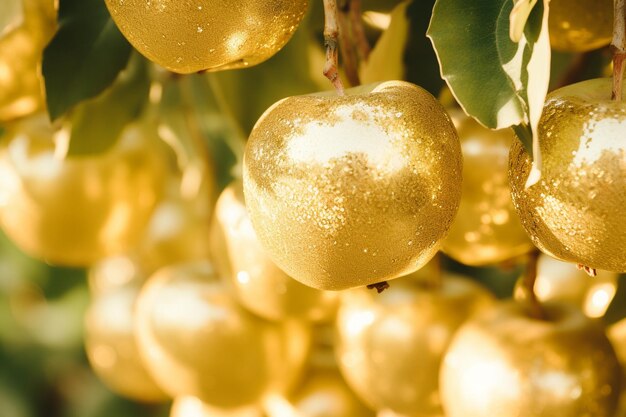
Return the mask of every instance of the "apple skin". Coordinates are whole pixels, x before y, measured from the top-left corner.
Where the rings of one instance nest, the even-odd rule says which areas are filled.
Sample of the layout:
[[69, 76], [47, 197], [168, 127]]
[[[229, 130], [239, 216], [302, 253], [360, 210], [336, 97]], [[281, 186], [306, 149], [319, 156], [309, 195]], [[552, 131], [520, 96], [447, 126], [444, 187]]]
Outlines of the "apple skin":
[[58, 151], [63, 145], [57, 139], [67, 132], [67, 125], [57, 129], [51, 126], [45, 114], [40, 114], [24, 119], [10, 127], [0, 148], [0, 224], [4, 231], [17, 246], [29, 255], [53, 264], [69, 266], [88, 266], [106, 257], [124, 252], [137, 243], [155, 206], [163, 193], [164, 150], [156, 132], [149, 124], [139, 123], [128, 126], [113, 147], [102, 154], [76, 157], [59, 157]]
[[213, 71], [248, 67], [265, 61], [281, 49], [289, 40], [307, 11], [308, 0], [262, 0], [244, 1], [198, 0], [183, 1], [105, 0], [113, 19], [123, 34], [137, 50], [149, 59], [173, 72], [182, 73], [191, 73], [204, 70]]
[[326, 290], [339, 290], [376, 283], [405, 275], [420, 268], [436, 253], [457, 211], [461, 193], [462, 156], [456, 131], [443, 107], [426, 91], [410, 83], [393, 81], [348, 90], [345, 96], [328, 93], [287, 98], [271, 106], [259, 120], [252, 131], [245, 150], [243, 168], [244, 193], [251, 220], [259, 239], [274, 262], [290, 276], [311, 287]]
[[508, 157], [510, 146], [516, 139], [512, 129], [491, 130], [484, 127], [461, 111], [450, 112], [460, 138], [463, 155], [463, 189], [459, 211], [442, 246], [442, 250], [449, 256], [465, 265], [480, 266], [498, 263], [520, 256], [534, 248], [523, 227], [513, 206], [508, 178]]
[[599, 48], [608, 45], [611, 41], [613, 33], [613, 0], [550, 0], [549, 26], [550, 44], [553, 49], [566, 52], [583, 52]]
[[623, 139], [626, 135], [626, 108], [624, 103], [611, 100], [611, 79], [594, 79], [571, 85], [550, 93], [547, 98], [539, 126], [539, 140], [543, 163], [541, 179], [538, 183], [526, 189], [525, 184], [531, 168], [530, 158], [518, 141], [514, 142], [510, 154], [509, 173], [513, 201], [523, 225], [535, 245], [544, 252], [558, 259], [597, 269], [618, 272], [626, 272], [626, 223], [623, 218], [626, 205], [626, 143]]
[[10, 23], [8, 27], [0, 28], [0, 122], [4, 122], [28, 115], [41, 108], [43, 104], [43, 80], [40, 74], [41, 59], [44, 48], [52, 37], [56, 29], [56, 22], [57, 14], [54, 0], [21, 0], [22, 10], [21, 19]]
[[472, 315], [490, 306], [493, 301], [491, 294], [479, 285], [467, 279], [450, 275], [443, 277], [440, 289], [431, 287], [410, 277], [401, 278], [394, 281], [390, 288], [379, 294], [364, 288], [355, 289], [345, 293], [336, 323], [337, 335], [336, 355], [341, 371], [349, 385], [364, 402], [376, 410], [390, 410], [399, 414], [411, 416], [439, 416], [442, 412], [439, 397], [439, 368], [444, 354], [457, 329]]
[[94, 299], [86, 313], [85, 320], [85, 349], [92, 369], [109, 388], [120, 395], [139, 402], [164, 402], [169, 398], [156, 384], [154, 380], [148, 373], [141, 359], [135, 338], [134, 306], [139, 292], [139, 288], [127, 287], [120, 287]]
[[224, 190], [218, 200], [215, 210], [214, 222], [212, 226], [212, 243], [214, 263], [216, 268], [221, 275], [227, 278], [240, 302], [254, 313], [270, 320], [280, 320], [288, 318], [297, 318], [316, 322], [329, 320], [335, 316], [339, 300], [338, 292], [323, 291], [308, 287], [288, 276], [272, 262], [259, 242], [250, 220], [245, 206], [241, 181], [235, 181]]
[[270, 322], [253, 315], [238, 305], [209, 262], [194, 262], [163, 268], [152, 276], [142, 289], [137, 303], [136, 322], [136, 335], [140, 352], [149, 371], [166, 393], [173, 397], [194, 396], [213, 408], [234, 409], [256, 404], [268, 395], [283, 393], [299, 378], [310, 348], [310, 328], [299, 321]]
[[252, 406], [233, 410], [227, 410], [217, 409], [208, 405], [197, 398], [190, 396], [182, 396], [176, 398], [173, 402], [169, 417], [264, 417], [264, 415], [260, 408]]
[[441, 368], [441, 392], [446, 417], [555, 417], [611, 417], [616, 409], [620, 388], [621, 370], [615, 353], [600, 323], [588, 318], [576, 307], [570, 304], [547, 303], [542, 304], [549, 320], [537, 320], [529, 316], [524, 305], [510, 301], [502, 303], [467, 322], [457, 333], [446, 355]]

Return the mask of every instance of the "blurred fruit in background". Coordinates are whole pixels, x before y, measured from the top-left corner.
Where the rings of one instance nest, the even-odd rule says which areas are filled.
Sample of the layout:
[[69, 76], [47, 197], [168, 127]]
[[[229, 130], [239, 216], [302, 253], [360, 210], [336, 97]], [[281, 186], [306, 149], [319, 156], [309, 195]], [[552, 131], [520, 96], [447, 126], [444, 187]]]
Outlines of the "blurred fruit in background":
[[339, 292], [318, 290], [307, 286], [293, 279], [275, 265], [259, 242], [246, 209], [241, 181], [235, 181], [223, 191], [216, 205], [212, 233], [214, 262], [219, 273], [229, 281], [238, 300], [246, 307], [258, 315], [271, 320], [279, 320], [289, 318], [298, 318], [311, 321], [324, 321], [334, 317], [339, 299]]
[[486, 128], [459, 110], [450, 112], [458, 132], [463, 154], [463, 177], [461, 201], [459, 211], [443, 244], [443, 251], [452, 258], [467, 265], [478, 266], [498, 263], [510, 260], [531, 250], [533, 246], [522, 225], [512, 203], [508, 181], [508, 154], [511, 145], [516, 139], [512, 129], [507, 129], [494, 131]]
[[602, 47], [610, 44], [613, 33], [613, 0], [596, 0], [592, 1], [584, 0], [552, 0], [550, 4], [549, 25], [550, 43], [552, 48], [559, 51], [582, 52]]
[[43, 81], [41, 75], [41, 62], [43, 50], [54, 34], [57, 14], [55, 6], [56, 0], [4, 0], [0, 6], [0, 123], [15, 119], [33, 112], [43, 107]]

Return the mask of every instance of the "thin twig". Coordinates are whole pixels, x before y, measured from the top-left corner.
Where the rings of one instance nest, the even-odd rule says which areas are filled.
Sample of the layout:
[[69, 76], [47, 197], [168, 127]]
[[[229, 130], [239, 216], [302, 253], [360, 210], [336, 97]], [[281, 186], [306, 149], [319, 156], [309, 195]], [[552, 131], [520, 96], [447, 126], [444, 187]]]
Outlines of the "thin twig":
[[344, 95], [344, 89], [343, 84], [339, 76], [338, 63], [338, 38], [339, 34], [338, 23], [338, 17], [337, 0], [323, 0], [325, 17], [324, 38], [326, 50], [326, 63], [324, 67], [323, 73], [331, 82], [337, 91], [339, 95]]
[[614, 18], [613, 39], [611, 45], [614, 50], [613, 62], [614, 66], [613, 71], [613, 84], [612, 99], [618, 101], [622, 101], [622, 82], [624, 70], [624, 61], [626, 58], [626, 0], [614, 0]]
[[354, 41], [351, 21], [349, 15], [351, 0], [343, 0], [344, 4], [340, 3], [338, 12], [339, 34], [339, 39], [340, 51], [343, 62], [343, 68], [347, 79], [351, 86], [355, 86], [360, 85], [360, 81], [358, 73], [358, 60], [357, 53], [354, 47]]
[[361, 0], [350, 0], [349, 3], [350, 11], [349, 9], [353, 38], [355, 41], [360, 62], [366, 62], [369, 56], [371, 49], [365, 33], [362, 16]]

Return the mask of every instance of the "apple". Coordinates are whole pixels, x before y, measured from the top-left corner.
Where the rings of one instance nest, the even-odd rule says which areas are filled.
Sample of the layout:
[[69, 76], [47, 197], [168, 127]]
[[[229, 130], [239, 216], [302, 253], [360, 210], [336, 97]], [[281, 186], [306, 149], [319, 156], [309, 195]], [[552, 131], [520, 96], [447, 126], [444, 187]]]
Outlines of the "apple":
[[88, 271], [88, 284], [91, 295], [95, 298], [111, 293], [117, 292], [122, 288], [137, 288], [141, 287], [147, 278], [136, 257], [129, 255], [115, 255], [103, 259], [97, 262], [90, 267]]
[[613, 33], [613, 0], [550, 0], [549, 21], [548, 19], [550, 42], [553, 49], [569, 52], [583, 52], [602, 47], [608, 45], [611, 41]]
[[337, 340], [336, 354], [341, 371], [350, 386], [365, 403], [378, 410], [388, 410], [408, 416], [434, 416], [442, 414], [439, 396], [439, 369], [442, 358], [455, 332], [472, 314], [490, 306], [493, 301], [490, 293], [479, 285], [465, 278], [448, 275], [443, 277], [440, 288], [435, 287], [409, 277], [397, 279], [389, 289], [379, 295], [361, 287], [347, 292], [342, 300], [336, 324]]
[[244, 306], [260, 316], [272, 320], [278, 320], [288, 318], [300, 318], [312, 321], [322, 321], [331, 319], [335, 315], [339, 297], [338, 293], [311, 288], [291, 278], [271, 261], [259, 241], [253, 228], [245, 206], [241, 181], [235, 181], [224, 190], [218, 200], [215, 210], [214, 223], [212, 227], [214, 260], [217, 269], [223, 276], [228, 278], [238, 299]]
[[597, 269], [618, 272], [626, 272], [626, 224], [623, 220], [626, 201], [626, 143], [623, 139], [626, 134], [626, 115], [624, 102], [611, 101], [612, 79], [594, 79], [571, 85], [554, 91], [548, 95], [539, 124], [539, 141], [543, 163], [540, 182], [528, 188], [524, 187], [532, 164], [520, 141], [515, 141], [511, 149], [509, 171], [513, 201], [524, 227], [536, 246], [555, 258]]
[[149, 59], [173, 72], [190, 73], [204, 70], [213, 71], [247, 67], [263, 62], [280, 50], [289, 40], [307, 11], [308, 0], [265, 0], [235, 1], [208, 0], [178, 1], [104, 0], [112, 17], [122, 33], [138, 51]]
[[162, 194], [163, 168], [163, 149], [156, 132], [150, 124], [141, 122], [128, 126], [112, 148], [100, 154], [73, 157], [64, 155], [69, 135], [69, 126], [53, 127], [43, 113], [19, 121], [10, 127], [0, 148], [0, 225], [13, 242], [27, 254], [53, 264], [69, 266], [88, 266], [103, 258], [124, 252], [137, 243], [155, 206]]
[[457, 110], [451, 114], [460, 138], [463, 155], [463, 180], [461, 201], [458, 213], [442, 246], [442, 250], [452, 258], [467, 265], [480, 266], [498, 263], [520, 256], [534, 248], [524, 229], [512, 204], [508, 176], [508, 157], [510, 146], [516, 140], [512, 129], [490, 130], [480, 125], [472, 118]]
[[588, 317], [598, 318], [604, 315], [615, 295], [617, 288], [618, 274], [606, 271], [598, 271], [597, 276], [591, 277], [585, 272], [577, 268], [574, 264], [563, 262], [542, 253], [539, 258], [537, 264], [537, 276], [534, 288], [537, 297], [541, 302], [554, 301], [570, 302], [576, 304]]
[[177, 263], [198, 260], [207, 260], [210, 256], [210, 233], [212, 193], [214, 178], [210, 176], [203, 181], [206, 185], [190, 195], [186, 195], [182, 192], [183, 184], [181, 180], [175, 179], [168, 180], [168, 185], [165, 197], [157, 205], [150, 219], [142, 238], [135, 249], [136, 255], [144, 271], [149, 275], [160, 268]]
[[116, 290], [108, 292], [94, 299], [86, 313], [85, 322], [85, 345], [87, 356], [93, 370], [108, 387], [118, 394], [133, 400], [143, 402], [163, 402], [168, 399], [167, 395], [158, 387], [154, 380], [148, 373], [141, 359], [135, 338], [135, 316], [134, 307], [139, 291], [138, 287], [121, 287]]
[[244, 195], [252, 223], [260, 241], [274, 262], [290, 276], [311, 287], [326, 290], [339, 290], [386, 281], [419, 269], [436, 253], [457, 211], [461, 193], [462, 156], [458, 137], [447, 113], [432, 95], [415, 85], [400, 81], [391, 81], [346, 90], [346, 95], [339, 96], [335, 92], [291, 97], [277, 102], [262, 115], [252, 131], [245, 150], [243, 166]]
[[546, 303], [542, 305], [548, 320], [541, 320], [530, 317], [525, 304], [510, 301], [502, 303], [467, 322], [458, 332], [449, 348], [441, 367], [441, 392], [445, 415], [449, 417], [553, 417], [578, 417], [582, 416], [609, 417], [615, 412], [619, 395], [621, 373], [616, 355], [600, 324], [584, 315], [578, 308], [570, 304]]
[[175, 399], [172, 405], [169, 417], [262, 417], [264, 416], [260, 408], [252, 406], [233, 410], [225, 410], [217, 409], [208, 405], [197, 398], [190, 396], [182, 396]]
[[253, 315], [238, 305], [209, 262], [193, 262], [164, 268], [155, 273], [144, 286], [138, 299], [136, 317], [136, 335], [140, 351], [148, 369], [159, 385], [172, 397], [193, 396], [213, 407], [225, 409], [235, 409], [260, 403], [266, 396], [286, 391], [299, 376], [309, 351], [311, 330], [299, 321], [270, 322]]
[[[56, 14], [55, 0], [19, 0], [15, 12], [10, 18], [6, 15], [0, 16], [0, 122], [4, 122], [28, 115], [41, 108], [43, 104], [43, 83], [39, 70], [43, 50], [52, 37], [56, 29]], [[3, 15], [8, 10], [2, 9]]]

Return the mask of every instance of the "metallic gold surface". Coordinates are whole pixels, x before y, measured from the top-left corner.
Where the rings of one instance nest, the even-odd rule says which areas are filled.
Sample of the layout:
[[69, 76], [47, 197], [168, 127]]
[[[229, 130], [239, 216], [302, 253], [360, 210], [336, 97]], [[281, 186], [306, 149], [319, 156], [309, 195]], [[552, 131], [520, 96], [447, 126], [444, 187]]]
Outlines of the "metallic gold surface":
[[137, 50], [151, 60], [174, 72], [189, 73], [205, 70], [213, 71], [246, 67], [265, 61], [281, 49], [291, 37], [307, 10], [308, 0], [257, 0], [251, 1], [197, 0], [178, 1], [162, 0], [106, 0], [106, 4], [114, 20], [124, 35]]
[[380, 294], [361, 288], [346, 293], [338, 314], [337, 325], [337, 356], [341, 371], [348, 383], [364, 402], [378, 410], [386, 409], [408, 416], [436, 416], [442, 414], [439, 396], [439, 371], [441, 360], [457, 328], [474, 313], [491, 305], [492, 297], [488, 291], [469, 280], [452, 276], [444, 276], [441, 288], [431, 288], [421, 285], [410, 278], [401, 278], [391, 283], [391, 287]]
[[139, 348], [149, 370], [161, 387], [171, 396], [192, 395], [213, 407], [231, 409], [252, 405], [260, 401], [267, 395], [284, 392], [299, 377], [310, 346], [310, 332], [307, 326], [295, 321], [276, 323], [260, 319], [239, 306], [216, 275], [208, 262], [196, 262], [162, 269], [152, 276], [141, 292], [137, 307], [137, 333]]
[[240, 302], [256, 314], [271, 320], [278, 320], [288, 318], [300, 318], [313, 321], [323, 321], [334, 317], [338, 304], [339, 294], [335, 292], [323, 291], [308, 287], [288, 276], [271, 261], [260, 243], [253, 228], [245, 206], [241, 181], [236, 181], [223, 191], [217, 203], [212, 233], [214, 238], [214, 262], [221, 275], [229, 279]]
[[125, 287], [105, 294], [94, 299], [86, 313], [85, 320], [85, 349], [92, 368], [100, 378], [110, 389], [119, 394], [135, 401], [146, 402], [165, 402], [169, 397], [158, 387], [147, 371], [141, 360], [135, 339], [134, 308], [138, 293], [138, 288]]
[[467, 265], [478, 266], [492, 264], [508, 260], [528, 252], [534, 247], [522, 226], [511, 200], [511, 194], [508, 179], [508, 155], [511, 144], [516, 139], [511, 129], [491, 130], [480, 125], [475, 120], [458, 110], [451, 115], [460, 138], [463, 155], [463, 186], [459, 211], [442, 246], [442, 250], [448, 255], [458, 261]]
[[[5, 27], [0, 27], [0, 123], [27, 115], [41, 108], [43, 103], [43, 81], [40, 74], [41, 59], [44, 47], [51, 39], [56, 28], [56, 12], [54, 0], [20, 0], [22, 11], [21, 17], [6, 23]], [[4, 3], [0, 8], [0, 15], [4, 12]], [[6, 17], [2, 16], [0, 20]]]
[[606, 46], [611, 42], [613, 31], [613, 0], [550, 0], [549, 27], [550, 41], [552, 48], [562, 51], [571, 52], [582, 52]]
[[442, 107], [428, 92], [410, 83], [394, 81], [347, 90], [347, 96], [338, 96], [333, 93], [292, 97], [276, 103], [258, 121], [248, 141], [244, 158], [243, 179], [246, 204], [259, 239], [277, 265], [292, 277], [311, 287], [327, 290], [339, 290], [388, 280], [418, 270], [436, 253], [457, 211], [460, 199], [462, 159], [459, 141], [452, 123]]
[[531, 167], [529, 158], [519, 141], [515, 141], [511, 149], [509, 170], [513, 201], [524, 226], [536, 246], [556, 258], [598, 269], [626, 273], [626, 223], [624, 219], [626, 199], [626, 107], [623, 102], [610, 101], [611, 79], [595, 79], [572, 85], [552, 92], [547, 99], [539, 127], [539, 138], [543, 162], [541, 181], [525, 190], [525, 183]]
[[147, 277], [145, 273], [139, 265], [136, 258], [128, 255], [115, 255], [101, 260], [92, 265], [88, 271], [88, 284], [91, 296], [95, 298], [110, 293], [114, 293], [118, 291], [122, 288], [139, 288], [146, 281]]
[[350, 389], [337, 369], [312, 369], [294, 391], [285, 397], [275, 397], [268, 400], [265, 407], [268, 417], [373, 417], [376, 413], [365, 406], [362, 402]]
[[163, 166], [161, 150], [156, 133], [146, 124], [131, 125], [123, 133], [114, 147], [102, 154], [82, 157], [66, 157], [63, 153], [69, 134], [69, 127], [53, 128], [44, 114], [38, 114], [13, 125], [6, 135], [0, 149], [0, 225], [13, 242], [28, 254], [50, 263], [71, 266], [87, 266], [105, 257], [123, 252], [138, 241], [154, 207], [162, 193]]
[[600, 324], [586, 317], [576, 307], [566, 304], [544, 304], [549, 320], [545, 321], [530, 318], [520, 303], [506, 302], [480, 315], [463, 326], [456, 335], [444, 359], [441, 370], [441, 393], [446, 416], [451, 417], [582, 417], [611, 417], [615, 411], [620, 390], [620, 369], [615, 353]]
[[240, 409], [230, 410], [225, 410], [217, 409], [208, 405], [195, 397], [187, 396], [182, 396], [176, 398], [173, 402], [169, 417], [263, 417], [264, 415], [260, 409], [256, 407], [245, 407]]

